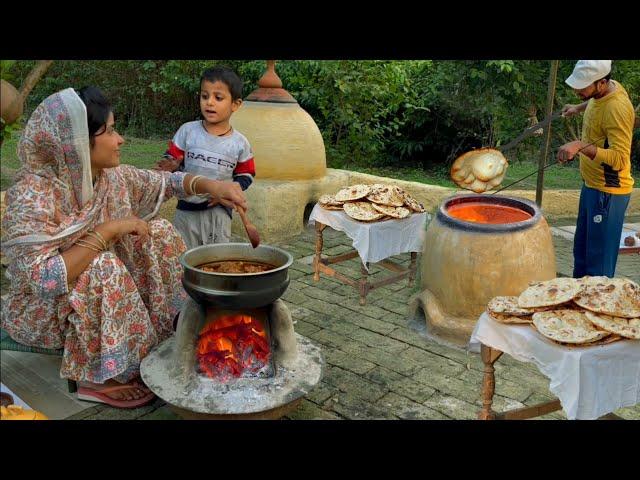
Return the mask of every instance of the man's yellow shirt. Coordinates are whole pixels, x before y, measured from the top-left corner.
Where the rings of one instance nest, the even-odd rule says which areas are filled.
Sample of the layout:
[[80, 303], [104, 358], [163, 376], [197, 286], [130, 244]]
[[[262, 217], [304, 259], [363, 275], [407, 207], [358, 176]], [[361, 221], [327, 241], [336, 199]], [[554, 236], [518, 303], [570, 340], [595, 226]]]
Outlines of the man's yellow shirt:
[[620, 83], [611, 80], [615, 85], [615, 91], [601, 98], [589, 100], [584, 115], [582, 133], [582, 142], [591, 143], [598, 139], [594, 144], [597, 148], [597, 153], [593, 160], [580, 152], [580, 172], [587, 186], [610, 194], [627, 194], [631, 192], [634, 182], [631, 173], [631, 145], [635, 115], [632, 104], [626, 91]]

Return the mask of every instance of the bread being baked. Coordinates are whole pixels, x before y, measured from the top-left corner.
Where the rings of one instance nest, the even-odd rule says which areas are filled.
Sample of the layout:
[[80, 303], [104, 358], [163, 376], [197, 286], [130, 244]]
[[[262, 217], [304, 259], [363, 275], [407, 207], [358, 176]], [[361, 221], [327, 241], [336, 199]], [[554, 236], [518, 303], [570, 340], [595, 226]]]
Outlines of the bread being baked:
[[502, 182], [508, 166], [508, 162], [502, 153], [496, 149], [488, 148], [482, 148], [470, 151], [458, 157], [453, 163], [450, 174], [453, 181], [460, 187], [479, 193], [489, 190], [497, 186]]

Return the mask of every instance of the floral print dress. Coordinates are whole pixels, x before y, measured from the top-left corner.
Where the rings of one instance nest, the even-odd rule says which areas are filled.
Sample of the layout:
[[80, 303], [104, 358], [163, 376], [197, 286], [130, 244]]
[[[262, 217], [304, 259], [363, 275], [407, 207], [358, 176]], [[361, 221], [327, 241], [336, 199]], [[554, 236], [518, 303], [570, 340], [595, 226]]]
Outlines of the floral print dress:
[[[7, 209], [2, 221], [3, 249], [9, 260], [7, 275], [10, 279], [9, 292], [2, 297], [1, 325], [15, 341], [28, 345], [49, 348], [65, 347], [60, 375], [69, 379], [102, 383], [109, 379], [126, 382], [139, 375], [139, 365], [151, 348], [171, 335], [173, 320], [187, 296], [181, 284], [182, 270], [178, 258], [187, 248], [170, 221], [154, 217], [161, 203], [174, 196], [186, 197], [183, 187], [184, 174], [145, 170], [126, 165], [103, 170], [93, 185], [87, 182], [87, 170], [90, 166], [86, 121], [86, 113], [77, 102], [82, 102], [71, 88], [49, 97], [33, 112], [20, 141], [18, 151], [22, 164], [15, 183], [6, 193]], [[103, 222], [135, 215], [149, 221], [150, 234], [144, 241], [136, 235], [124, 235], [111, 244], [110, 249], [97, 255], [79, 277], [69, 285], [61, 254], [91, 229]]]

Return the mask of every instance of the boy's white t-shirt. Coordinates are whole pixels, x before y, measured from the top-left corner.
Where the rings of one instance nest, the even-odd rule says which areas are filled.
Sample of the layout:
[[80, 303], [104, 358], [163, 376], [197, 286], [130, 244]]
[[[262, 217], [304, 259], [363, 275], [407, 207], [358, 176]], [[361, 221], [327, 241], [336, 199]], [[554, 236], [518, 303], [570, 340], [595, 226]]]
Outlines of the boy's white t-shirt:
[[[240, 173], [236, 171], [239, 164], [252, 160], [253, 154], [250, 144], [246, 137], [234, 129], [230, 135], [220, 137], [206, 132], [201, 120], [184, 123], [176, 133], [172, 141], [174, 145], [184, 152], [184, 171], [191, 174], [202, 175], [212, 179], [227, 181], [233, 180], [234, 176], [245, 175], [252, 177], [250, 173]], [[206, 197], [194, 195], [183, 199], [192, 203], [202, 203], [207, 201]]]

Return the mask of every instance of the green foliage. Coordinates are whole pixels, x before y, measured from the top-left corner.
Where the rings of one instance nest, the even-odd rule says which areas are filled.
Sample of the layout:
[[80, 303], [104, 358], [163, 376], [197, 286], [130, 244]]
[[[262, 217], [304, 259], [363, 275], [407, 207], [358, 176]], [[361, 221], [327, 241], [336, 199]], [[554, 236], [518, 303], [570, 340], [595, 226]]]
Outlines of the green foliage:
[[[444, 171], [459, 154], [472, 148], [506, 144], [534, 122], [531, 110], [541, 121], [545, 115], [550, 62], [537, 60], [395, 61], [328, 60], [277, 61], [276, 69], [285, 87], [314, 119], [323, 135], [329, 166], [349, 168], [436, 168]], [[99, 86], [112, 99], [119, 130], [128, 135], [168, 139], [182, 123], [199, 117], [198, 92], [200, 75], [204, 69], [215, 64], [223, 64], [235, 69], [245, 82], [244, 97], [254, 90], [265, 68], [263, 60], [131, 60], [127, 61], [56, 61], [28, 98], [26, 116], [45, 97], [58, 90], [72, 86], [77, 89], [90, 83]], [[624, 85], [636, 106], [640, 101], [640, 61], [614, 61], [613, 77]], [[554, 112], [567, 103], [580, 103], [578, 99], [563, 81], [573, 69], [576, 60], [562, 60], [559, 68]], [[551, 146], [553, 150], [580, 133], [581, 118], [558, 119], [553, 123]], [[508, 155], [511, 162], [537, 160], [543, 137], [530, 137]], [[17, 85], [33, 67], [34, 61], [19, 61], [10, 66]], [[636, 132], [633, 154], [634, 164], [640, 166], [640, 146]]]

